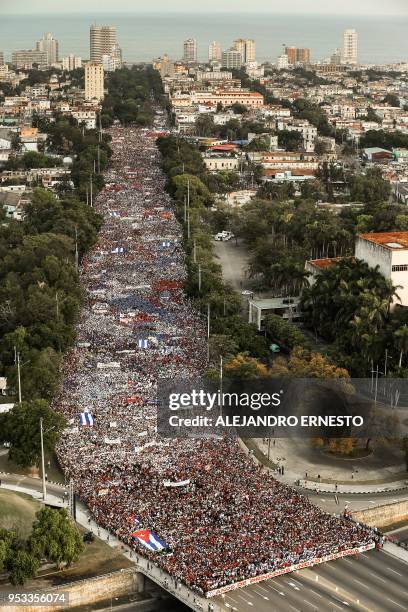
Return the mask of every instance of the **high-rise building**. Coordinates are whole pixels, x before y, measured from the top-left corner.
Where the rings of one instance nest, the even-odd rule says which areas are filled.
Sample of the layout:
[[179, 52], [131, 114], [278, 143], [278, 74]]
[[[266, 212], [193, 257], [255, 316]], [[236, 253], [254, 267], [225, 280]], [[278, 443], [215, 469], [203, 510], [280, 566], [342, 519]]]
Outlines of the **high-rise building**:
[[57, 40], [53, 37], [51, 33], [45, 33], [40, 41], [36, 42], [36, 48], [38, 51], [45, 52], [47, 56], [47, 65], [50, 66], [58, 62], [58, 58], [59, 44]]
[[187, 63], [197, 63], [197, 41], [191, 38], [184, 41], [183, 46], [183, 61]]
[[310, 48], [299, 48], [292, 46], [291, 47], [285, 46], [285, 52], [288, 58], [289, 65], [304, 64], [310, 64]]
[[340, 49], [337, 48], [330, 57], [330, 63], [333, 65], [340, 65], [341, 63], [341, 54]]
[[100, 102], [104, 97], [104, 69], [101, 63], [89, 61], [85, 66], [85, 96], [86, 100], [96, 99]]
[[0, 52], [0, 66], [3, 66], [4, 64], [4, 52]]
[[234, 48], [232, 48], [222, 52], [222, 67], [229, 69], [240, 69], [242, 65], [242, 55], [240, 51]]
[[116, 27], [112, 26], [104, 26], [92, 25], [90, 29], [90, 59], [94, 62], [102, 62], [102, 55], [111, 55], [113, 49], [117, 43]]
[[82, 61], [81, 57], [76, 56], [73, 54], [69, 54], [69, 55], [63, 58], [62, 63], [63, 70], [71, 71], [82, 67]]
[[256, 52], [255, 41], [251, 39], [238, 39], [233, 42], [233, 48], [241, 53], [242, 64], [247, 64], [255, 61]]
[[347, 64], [354, 65], [358, 63], [358, 35], [356, 29], [346, 29], [343, 34], [343, 40], [342, 63]]
[[288, 68], [289, 64], [288, 55], [285, 53], [284, 53], [279, 56], [278, 57], [277, 63], [277, 67], [279, 70], [283, 70]]
[[221, 46], [219, 42], [214, 41], [210, 43], [208, 57], [210, 62], [213, 61], [220, 62], [222, 58], [222, 51]]
[[12, 53], [12, 63], [16, 68], [23, 69], [31, 69], [34, 65], [41, 69], [45, 69], [48, 65], [48, 61], [46, 52], [37, 50], [20, 50]]

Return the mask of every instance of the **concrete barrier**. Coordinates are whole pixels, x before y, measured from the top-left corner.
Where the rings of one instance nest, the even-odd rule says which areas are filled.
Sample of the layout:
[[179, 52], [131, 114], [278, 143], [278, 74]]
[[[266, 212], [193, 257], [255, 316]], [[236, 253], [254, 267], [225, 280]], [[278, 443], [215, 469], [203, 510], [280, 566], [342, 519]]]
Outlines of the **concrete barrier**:
[[369, 526], [379, 528], [398, 523], [408, 519], [408, 499], [407, 499], [356, 511], [353, 512], [353, 520], [359, 522], [363, 523]]
[[[9, 612], [21, 612], [22, 608], [26, 612], [49, 612], [66, 610], [66, 609], [89, 605], [116, 598], [143, 592], [145, 585], [145, 576], [131, 568], [96, 577], [79, 581], [47, 589], [42, 591], [38, 591], [40, 597], [49, 595], [50, 600], [52, 595], [58, 603], [50, 603], [46, 605], [39, 604], [31, 606], [29, 604], [22, 606], [15, 606], [11, 605], [6, 608]], [[65, 596], [65, 604], [62, 597]]]

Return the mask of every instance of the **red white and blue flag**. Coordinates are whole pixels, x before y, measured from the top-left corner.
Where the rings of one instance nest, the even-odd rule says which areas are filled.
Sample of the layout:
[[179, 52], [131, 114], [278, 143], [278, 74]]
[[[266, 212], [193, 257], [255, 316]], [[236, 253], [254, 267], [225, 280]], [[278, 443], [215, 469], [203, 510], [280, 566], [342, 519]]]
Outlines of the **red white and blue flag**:
[[153, 552], [159, 552], [169, 547], [168, 545], [153, 532], [148, 530], [139, 530], [131, 534], [131, 537], [135, 539], [149, 550]]

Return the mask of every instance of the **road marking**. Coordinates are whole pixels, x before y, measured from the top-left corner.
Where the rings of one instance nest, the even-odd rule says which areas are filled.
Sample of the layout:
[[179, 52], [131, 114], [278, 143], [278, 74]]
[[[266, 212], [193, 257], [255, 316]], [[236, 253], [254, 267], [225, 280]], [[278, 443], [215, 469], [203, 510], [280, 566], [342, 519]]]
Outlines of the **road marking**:
[[238, 597], [241, 599], [247, 604], [251, 606], [253, 606], [253, 603], [249, 601], [248, 601], [243, 597], [241, 595], [237, 594], [237, 598]]
[[301, 612], [301, 611], [289, 604], [288, 604], [290, 608], [294, 610], [296, 612]]
[[343, 609], [341, 607], [334, 602], [331, 602], [331, 605], [333, 605], [340, 609]]
[[387, 569], [390, 571], [391, 571], [396, 574], [402, 577], [403, 575], [397, 571], [391, 568], [390, 569], [387, 565]]
[[373, 572], [368, 572], [378, 580], [382, 581], [383, 582], [387, 582], [386, 580], [382, 578], [378, 575]]
[[263, 599], [268, 600], [270, 599], [261, 593], [263, 592], [259, 592], [255, 586], [254, 588], [254, 592], [258, 593]]
[[316, 610], [316, 606], [308, 601], [309, 600], [303, 599], [304, 603], [308, 604], [311, 607]]
[[407, 609], [405, 607], [401, 605], [389, 598], [386, 599], [399, 607], [403, 609]]
[[376, 502], [377, 501], [373, 501], [369, 500], [368, 503], [375, 504]]
[[268, 592], [267, 589], [266, 589], [260, 585], [256, 585], [258, 586], [256, 587], [266, 592]]
[[275, 591], [282, 596], [285, 597], [285, 594], [281, 591], [277, 590], [276, 588], [271, 585], [267, 584], [267, 586]]
[[350, 605], [348, 602], [344, 601], [342, 601], [343, 604], [349, 607]]
[[309, 590], [314, 593], [314, 594], [320, 598], [323, 598], [323, 596], [312, 589]]
[[369, 587], [365, 584], [359, 581], [360, 580], [353, 579], [353, 581], [359, 584], [365, 588], [368, 589], [370, 589], [370, 587]]
[[298, 591], [300, 590], [293, 582], [287, 581], [285, 582], [290, 585], [293, 588]]

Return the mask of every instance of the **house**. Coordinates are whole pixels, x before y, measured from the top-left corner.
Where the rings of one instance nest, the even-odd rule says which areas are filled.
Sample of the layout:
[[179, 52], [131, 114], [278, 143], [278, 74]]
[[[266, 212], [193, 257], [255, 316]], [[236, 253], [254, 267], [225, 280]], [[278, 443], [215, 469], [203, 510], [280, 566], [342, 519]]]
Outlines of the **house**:
[[259, 332], [262, 330], [265, 317], [269, 315], [277, 315], [282, 317], [283, 319], [291, 321], [293, 320], [300, 321], [302, 316], [299, 307], [300, 297], [287, 298], [283, 297], [274, 297], [276, 298], [254, 299], [249, 299], [249, 316], [248, 321], [256, 326]]

